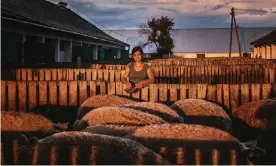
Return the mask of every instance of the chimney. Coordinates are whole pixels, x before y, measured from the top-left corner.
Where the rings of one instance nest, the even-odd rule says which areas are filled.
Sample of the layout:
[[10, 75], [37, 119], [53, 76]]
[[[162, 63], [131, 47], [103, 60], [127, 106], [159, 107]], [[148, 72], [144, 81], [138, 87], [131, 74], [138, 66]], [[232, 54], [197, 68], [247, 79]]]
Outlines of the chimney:
[[61, 7], [62, 7], [66, 8], [67, 4], [66, 2], [60, 1], [57, 5]]

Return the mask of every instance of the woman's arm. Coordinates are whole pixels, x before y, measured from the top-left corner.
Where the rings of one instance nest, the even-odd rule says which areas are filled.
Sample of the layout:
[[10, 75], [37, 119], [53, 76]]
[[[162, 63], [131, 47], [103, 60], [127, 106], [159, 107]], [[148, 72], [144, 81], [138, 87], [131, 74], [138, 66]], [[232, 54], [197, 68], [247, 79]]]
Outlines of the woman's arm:
[[130, 70], [128, 66], [127, 66], [124, 73], [123, 72], [122, 83], [127, 85], [127, 88], [131, 88], [131, 83], [127, 81], [127, 78], [129, 74]]

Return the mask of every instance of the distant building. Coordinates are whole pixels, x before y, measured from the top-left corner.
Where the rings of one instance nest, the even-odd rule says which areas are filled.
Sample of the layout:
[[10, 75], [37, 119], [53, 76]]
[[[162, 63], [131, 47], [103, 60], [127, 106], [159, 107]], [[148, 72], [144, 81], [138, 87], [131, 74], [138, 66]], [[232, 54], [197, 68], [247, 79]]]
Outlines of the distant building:
[[1, 53], [2, 63], [21, 64], [28, 64], [39, 63], [44, 64], [56, 62], [75, 62], [80, 55], [83, 62], [90, 62], [94, 60], [113, 60], [115, 57], [118, 58], [128, 57], [128, 50], [125, 49], [130, 45], [110, 36], [99, 29], [68, 8], [67, 3], [63, 2], [56, 4], [43, 0], [3, 0], [1, 3], [1, 20], [2, 24], [1, 31], [1, 47], [2, 45]]
[[265, 59], [276, 59], [276, 30], [275, 30], [270, 33], [250, 43], [252, 46], [253, 44], [254, 49], [253, 53], [253, 57], [259, 57]]
[[[190, 58], [213, 57], [229, 57], [230, 33], [230, 28], [203, 28], [201, 29], [172, 29], [171, 35], [174, 41], [175, 48], [173, 50], [173, 55], [170, 57], [185, 58]], [[251, 54], [252, 52], [249, 43], [259, 37], [270, 32], [275, 28], [242, 28], [238, 28], [238, 29], [241, 46], [241, 50], [242, 54], [247, 53]], [[105, 30], [106, 33], [109, 34], [115, 38], [123, 41], [130, 44], [130, 50], [135, 46], [146, 42], [146, 38], [143, 38], [139, 33], [139, 29], [125, 29], [121, 30], [120, 29], [116, 30]], [[239, 51], [237, 39], [235, 31], [233, 31], [232, 38], [232, 50], [231, 57], [239, 57]], [[156, 47], [153, 43], [144, 47], [143, 50], [145, 54], [149, 56], [154, 53], [156, 53]], [[121, 35], [128, 37], [128, 39], [122, 37]]]

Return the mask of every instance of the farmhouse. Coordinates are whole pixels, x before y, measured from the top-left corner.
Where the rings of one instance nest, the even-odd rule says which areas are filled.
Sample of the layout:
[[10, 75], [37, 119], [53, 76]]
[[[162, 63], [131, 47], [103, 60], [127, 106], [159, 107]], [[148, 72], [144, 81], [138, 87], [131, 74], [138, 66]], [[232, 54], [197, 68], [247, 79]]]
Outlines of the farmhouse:
[[275, 30], [270, 33], [250, 43], [253, 47], [254, 46], [253, 52], [253, 56], [256, 57], [260, 57], [264, 59], [276, 59], [276, 30]]
[[125, 50], [129, 45], [108, 35], [86, 20], [69, 8], [67, 3], [63, 2], [60, 2], [56, 4], [43, 0], [3, 0], [1, 3], [1, 15], [2, 25], [1, 30], [2, 48], [1, 52], [2, 58], [2, 63], [7, 63], [15, 65], [30, 64], [51, 64], [55, 62], [75, 62], [79, 56], [83, 62], [91, 62], [94, 60], [108, 60], [116, 58], [128, 57], [128, 51]]
[[[230, 28], [201, 28], [199, 29], [172, 29], [171, 35], [174, 41], [175, 48], [173, 50], [173, 55], [167, 55], [173, 58], [185, 58], [218, 57], [229, 57], [230, 33]], [[259, 37], [270, 32], [275, 28], [247, 28], [239, 27], [238, 29], [242, 55], [245, 53], [249, 53], [251, 54], [253, 50], [249, 47], [249, 43], [255, 40]], [[146, 42], [146, 38], [141, 36], [139, 33], [139, 29], [122, 29], [120, 30], [105, 30], [106, 33], [109, 34], [115, 38], [123, 41], [131, 45], [130, 50], [136, 45], [140, 45]], [[239, 57], [239, 49], [236, 34], [233, 30], [232, 39], [232, 46], [231, 57]], [[156, 48], [154, 44], [149, 44], [142, 49], [146, 54], [146, 56], [150, 56], [151, 54], [156, 53]], [[121, 34], [128, 37], [128, 39], [122, 38]], [[109, 33], [111, 32], [117, 32], [115, 33]], [[121, 35], [116, 35], [120, 33]]]

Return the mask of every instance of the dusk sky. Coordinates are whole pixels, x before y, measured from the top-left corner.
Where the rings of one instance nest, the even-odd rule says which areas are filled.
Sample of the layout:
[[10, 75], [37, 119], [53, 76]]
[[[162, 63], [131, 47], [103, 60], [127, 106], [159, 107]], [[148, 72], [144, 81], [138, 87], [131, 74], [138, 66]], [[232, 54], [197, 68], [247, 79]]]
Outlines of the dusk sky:
[[[233, 6], [236, 10], [236, 20], [238, 25], [242, 27], [270, 27], [272, 26], [276, 27], [276, 0], [65, 0], [69, 5], [70, 8], [76, 8], [86, 15], [100, 23], [109, 29], [135, 28], [139, 28], [139, 25], [146, 22], [149, 19], [153, 17], [167, 16], [174, 18], [175, 24], [174, 28], [226, 28], [230, 27], [230, 11]], [[104, 27], [101, 27], [85, 16], [84, 17], [89, 21], [102, 29]]]

